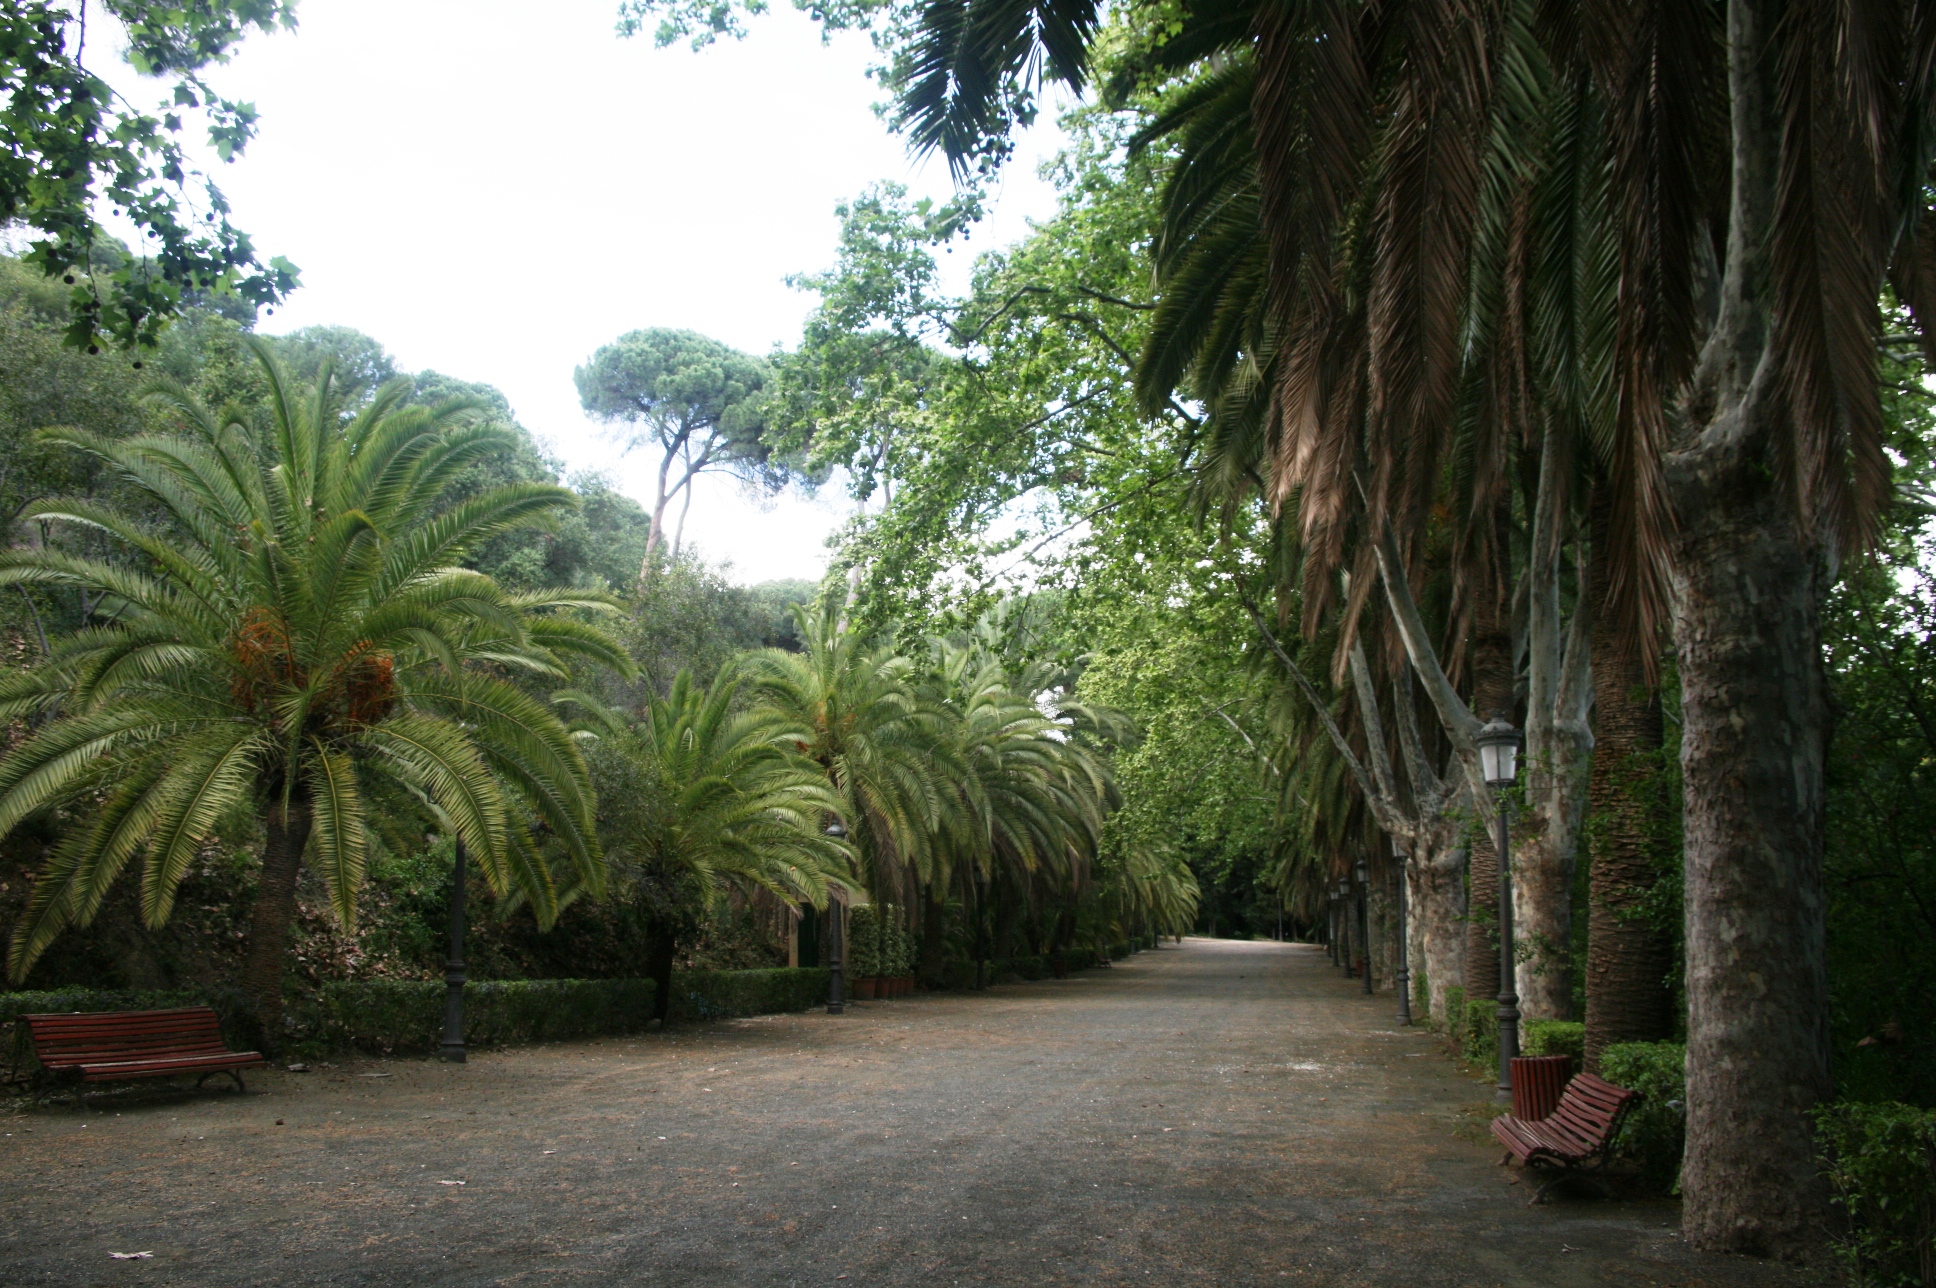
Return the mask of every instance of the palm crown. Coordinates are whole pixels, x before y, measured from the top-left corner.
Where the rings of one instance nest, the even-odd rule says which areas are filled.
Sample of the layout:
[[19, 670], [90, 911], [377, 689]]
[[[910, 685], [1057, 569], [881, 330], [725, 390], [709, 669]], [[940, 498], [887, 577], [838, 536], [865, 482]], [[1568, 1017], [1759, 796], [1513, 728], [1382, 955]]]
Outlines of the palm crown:
[[93, 622], [58, 644], [43, 666], [0, 682], [0, 718], [36, 717], [41, 728], [0, 761], [0, 835], [47, 807], [85, 806], [92, 819], [68, 831], [43, 868], [10, 948], [9, 972], [18, 981], [65, 925], [90, 921], [120, 871], [140, 855], [142, 916], [153, 926], [165, 921], [189, 862], [219, 821], [245, 808], [259, 813], [267, 833], [245, 984], [266, 1024], [279, 1016], [282, 956], [303, 861], [319, 868], [338, 917], [351, 925], [367, 851], [365, 785], [372, 775], [395, 781], [468, 846], [495, 891], [522, 893], [543, 922], [556, 913], [558, 889], [546, 855], [564, 855], [573, 881], [596, 889], [602, 872], [585, 763], [562, 722], [510, 677], [562, 677], [568, 653], [628, 669], [626, 657], [599, 632], [557, 610], [608, 608], [604, 596], [579, 591], [513, 594], [460, 562], [493, 535], [544, 524], [573, 499], [562, 487], [517, 483], [451, 501], [452, 482], [472, 463], [507, 446], [501, 431], [472, 421], [470, 403], [406, 406], [407, 382], [388, 385], [352, 416], [333, 394], [328, 372], [300, 402], [264, 346], [256, 346], [271, 396], [255, 424], [231, 408], [217, 415], [177, 388], [154, 395], [181, 419], [181, 431], [110, 441], [72, 432], [52, 436], [103, 459], [159, 523], [89, 500], [51, 500], [30, 507], [25, 518], [85, 526], [108, 536], [123, 557], [95, 560], [48, 548], [0, 552], [0, 584], [68, 585], [102, 597]]

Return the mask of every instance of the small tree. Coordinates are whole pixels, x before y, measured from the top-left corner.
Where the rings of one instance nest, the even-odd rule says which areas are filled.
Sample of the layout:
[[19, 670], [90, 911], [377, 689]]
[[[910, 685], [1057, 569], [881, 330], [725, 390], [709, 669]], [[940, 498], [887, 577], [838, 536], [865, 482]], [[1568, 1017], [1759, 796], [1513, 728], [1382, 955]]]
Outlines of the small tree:
[[750, 484], [778, 487], [785, 475], [764, 437], [763, 392], [770, 376], [766, 363], [694, 332], [656, 328], [634, 331], [597, 350], [590, 363], [574, 372], [583, 407], [590, 415], [617, 426], [623, 451], [648, 448], [659, 454], [643, 577], [666, 544], [666, 511], [674, 498], [685, 495], [671, 550], [676, 556], [690, 507], [692, 482], [704, 472], [725, 472]]

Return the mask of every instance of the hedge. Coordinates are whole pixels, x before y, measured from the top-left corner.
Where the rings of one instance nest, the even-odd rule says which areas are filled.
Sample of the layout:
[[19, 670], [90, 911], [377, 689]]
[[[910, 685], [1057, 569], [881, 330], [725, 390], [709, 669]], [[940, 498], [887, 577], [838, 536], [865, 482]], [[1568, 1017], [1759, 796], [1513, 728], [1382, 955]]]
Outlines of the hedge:
[[1639, 1163], [1643, 1181], [1658, 1192], [1676, 1192], [1685, 1136], [1685, 1045], [1677, 1042], [1612, 1044], [1600, 1054], [1600, 1075], [1611, 1084], [1642, 1093], [1644, 1099], [1629, 1115], [1615, 1148], [1619, 1155]]
[[[516, 980], [471, 982], [465, 986], [465, 1042], [472, 1046], [502, 1046], [642, 1032], [653, 1013], [654, 984], [651, 980], [621, 979], [617, 980]], [[316, 1040], [326, 1047], [348, 1046], [387, 1052], [424, 1052], [440, 1045], [447, 988], [442, 981], [358, 981], [326, 983], [318, 992], [322, 1026]]]
[[1487, 1068], [1496, 1066], [1498, 1059], [1498, 1002], [1488, 998], [1477, 999], [1467, 998], [1464, 1004], [1464, 1018], [1461, 1026], [1463, 1055], [1468, 1062]]
[[675, 971], [670, 989], [672, 1018], [705, 1020], [761, 1014], [802, 1011], [826, 1002], [830, 987], [830, 971], [825, 968], [776, 968], [732, 971]]
[[1542, 1020], [1527, 1020], [1521, 1027], [1521, 1052], [1524, 1057], [1566, 1055], [1572, 1058], [1575, 1072], [1582, 1067], [1584, 1056], [1584, 1024], [1576, 1021]]
[[1846, 1216], [1847, 1226], [1833, 1246], [1850, 1271], [1850, 1282], [1861, 1284], [1926, 1284], [1936, 1281], [1936, 1111], [1886, 1101], [1873, 1104], [1839, 1104], [1821, 1107], [1815, 1113], [1818, 1142], [1823, 1146], [1833, 1204]]

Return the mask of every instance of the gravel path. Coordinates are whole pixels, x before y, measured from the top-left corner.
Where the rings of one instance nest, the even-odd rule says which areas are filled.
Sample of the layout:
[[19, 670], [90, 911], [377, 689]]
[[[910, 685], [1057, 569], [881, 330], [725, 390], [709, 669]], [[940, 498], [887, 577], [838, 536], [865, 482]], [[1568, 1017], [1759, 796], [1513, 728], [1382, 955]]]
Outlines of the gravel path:
[[1482, 1135], [1486, 1089], [1451, 1066], [1429, 1034], [1393, 1026], [1389, 998], [1365, 999], [1309, 946], [1194, 940], [1067, 980], [862, 1005], [845, 1016], [762, 1017], [652, 1036], [479, 1054], [466, 1066], [383, 1060], [256, 1077], [248, 1097], [149, 1095], [121, 1106], [47, 1107], [0, 1120], [0, 1284], [679, 1284], [712, 1285], [1153, 1283], [1359, 1285], [1791, 1284], [1804, 1280], [1776, 1266], [1689, 1255], [1675, 1236], [1675, 1204], [1561, 1200], [1536, 1210]]

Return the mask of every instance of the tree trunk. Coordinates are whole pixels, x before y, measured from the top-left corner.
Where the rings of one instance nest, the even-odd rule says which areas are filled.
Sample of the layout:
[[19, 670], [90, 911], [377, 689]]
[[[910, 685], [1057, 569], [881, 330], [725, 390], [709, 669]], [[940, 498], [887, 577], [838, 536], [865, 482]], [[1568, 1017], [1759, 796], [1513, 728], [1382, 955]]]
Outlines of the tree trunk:
[[925, 900], [921, 950], [918, 971], [924, 983], [941, 983], [944, 974], [946, 959], [946, 911], [945, 891], [939, 886], [931, 887]]
[[1597, 485], [1591, 508], [1593, 552], [1588, 575], [1593, 606], [1594, 748], [1589, 791], [1593, 821], [1589, 836], [1590, 855], [1585, 1044], [1585, 1069], [1598, 1073], [1601, 1052], [1613, 1043], [1664, 1040], [1674, 1032], [1669, 976], [1674, 963], [1670, 936], [1641, 919], [1640, 909], [1660, 876], [1655, 858], [1660, 836], [1668, 825], [1655, 784], [1664, 725], [1658, 694], [1649, 689], [1642, 652], [1624, 644], [1608, 603], [1611, 575], [1608, 490]]
[[1440, 826], [1422, 851], [1423, 861], [1416, 857], [1409, 867], [1411, 901], [1407, 928], [1415, 946], [1411, 966], [1416, 994], [1422, 977], [1425, 1015], [1446, 1022], [1450, 1020], [1446, 1008], [1446, 990], [1466, 986], [1465, 961], [1467, 928], [1464, 878], [1467, 859], [1452, 826]]
[[1820, 639], [1820, 606], [1831, 579], [1829, 550], [1803, 533], [1780, 463], [1786, 424], [1768, 344], [1773, 286], [1769, 262], [1782, 131], [1776, 34], [1785, 0], [1729, 0], [1727, 11], [1733, 190], [1718, 314], [1703, 351], [1688, 404], [1686, 440], [1665, 460], [1665, 484], [1676, 522], [1668, 556], [1683, 704], [1685, 938], [1689, 1033], [1683, 1228], [1690, 1246], [1711, 1251], [1788, 1252], [1819, 1241], [1826, 1210], [1807, 1114], [1830, 1091], [1822, 863], [1827, 702]]
[[283, 1040], [283, 983], [290, 930], [296, 912], [296, 891], [303, 855], [313, 816], [308, 797], [293, 794], [286, 806], [279, 799], [264, 812], [266, 836], [258, 887], [252, 911], [249, 947], [242, 974], [242, 988], [253, 1006], [261, 1040], [271, 1053], [281, 1048]]
[[[672, 993], [672, 975], [676, 949], [676, 936], [671, 926], [654, 920], [647, 924], [645, 956], [648, 977], [654, 981], [654, 1015], [662, 1028], [669, 1022]], [[825, 953], [823, 949], [822, 956], [824, 965]]]

